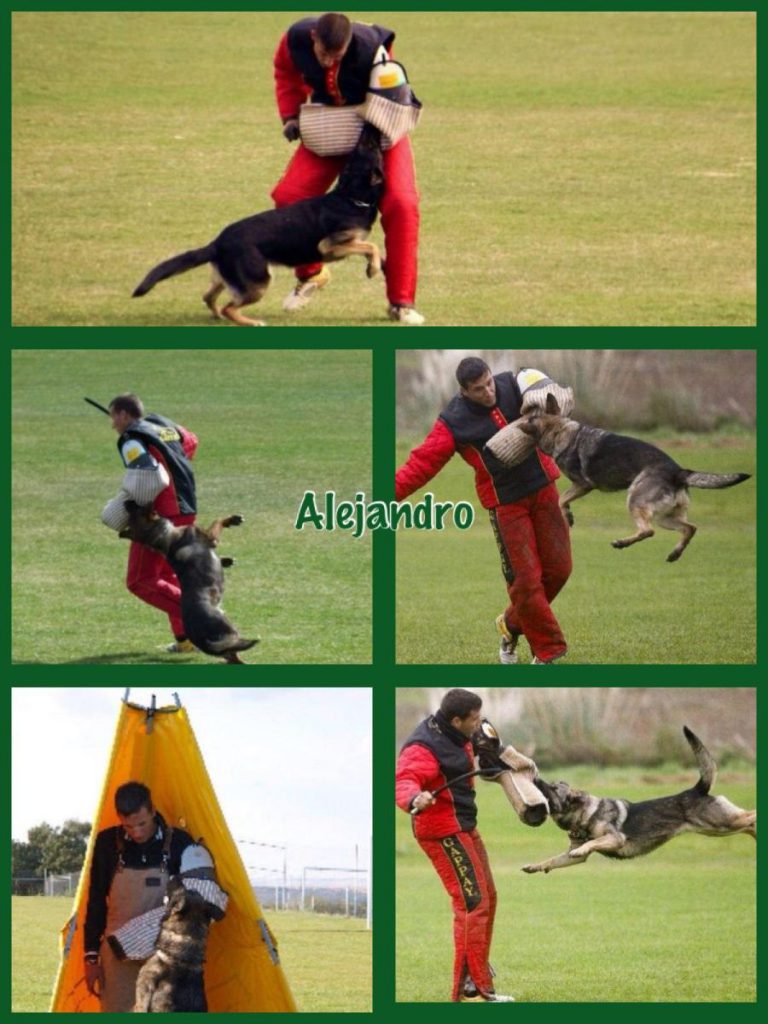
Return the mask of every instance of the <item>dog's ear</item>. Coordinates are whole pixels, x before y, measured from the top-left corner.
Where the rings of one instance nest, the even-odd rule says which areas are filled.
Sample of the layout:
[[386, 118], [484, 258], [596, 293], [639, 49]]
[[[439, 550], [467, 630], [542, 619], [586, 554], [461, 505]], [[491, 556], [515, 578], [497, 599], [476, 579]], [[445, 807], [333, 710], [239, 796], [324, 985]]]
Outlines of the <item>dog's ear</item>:
[[548, 415], [560, 415], [561, 410], [556, 398], [552, 393], [548, 393], [546, 399], [545, 410]]

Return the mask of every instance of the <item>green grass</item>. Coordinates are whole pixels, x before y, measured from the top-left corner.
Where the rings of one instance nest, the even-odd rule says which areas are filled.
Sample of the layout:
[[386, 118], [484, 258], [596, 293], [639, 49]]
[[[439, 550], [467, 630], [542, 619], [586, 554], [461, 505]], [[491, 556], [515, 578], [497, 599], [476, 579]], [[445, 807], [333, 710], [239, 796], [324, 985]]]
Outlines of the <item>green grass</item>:
[[[371, 935], [359, 921], [335, 916], [288, 911], [271, 914], [269, 924], [278, 939], [282, 966], [299, 1010], [307, 1012], [365, 1012], [371, 1009]], [[71, 910], [71, 899], [63, 897], [12, 897], [12, 1012], [45, 1012], [48, 1008], [59, 962], [58, 935]], [[322, 956], [318, 956], [318, 947], [322, 947]]]
[[[679, 535], [659, 529], [655, 537], [626, 550], [613, 550], [609, 542], [632, 531], [624, 494], [590, 494], [572, 505], [575, 522], [571, 535], [575, 570], [553, 606], [569, 643], [569, 656], [560, 664], [753, 663], [756, 657], [755, 486], [754, 479], [726, 491], [691, 490], [690, 518], [700, 529], [679, 563], [665, 562]], [[497, 663], [497, 641], [493, 621], [506, 605], [506, 594], [497, 549], [487, 516], [475, 496], [471, 470], [457, 455], [427, 487], [438, 500], [471, 500], [477, 513], [474, 525], [467, 531], [399, 531], [397, 538], [397, 658], [400, 663]], [[687, 467], [713, 472], [755, 471], [755, 445], [751, 435], [716, 435], [649, 438]], [[398, 466], [406, 458], [410, 444], [400, 441], [397, 454]], [[416, 492], [409, 500], [417, 502], [423, 492]]]
[[[441, 12], [361, 13], [397, 30], [396, 56], [405, 63], [425, 112], [414, 139], [422, 205], [419, 305], [432, 325], [747, 325], [755, 322], [755, 16], [753, 12]], [[289, 156], [274, 106], [271, 63], [274, 47], [293, 16], [277, 12], [21, 12], [13, 18], [13, 321], [21, 325], [205, 326], [208, 322], [200, 298], [207, 279], [203, 268], [165, 283], [139, 303], [129, 293], [150, 267], [172, 253], [207, 242], [226, 223], [271, 205], [269, 195]], [[293, 279], [283, 268], [261, 308], [269, 324], [383, 326], [383, 285], [365, 280], [361, 261], [351, 259], [334, 270], [334, 283], [300, 316], [285, 315], [279, 301]]]
[[237, 559], [226, 578], [225, 608], [245, 636], [260, 635], [262, 642], [244, 656], [249, 663], [363, 663], [371, 660], [371, 557], [369, 537], [353, 540], [345, 534], [293, 529], [296, 513], [305, 490], [332, 490], [351, 499], [357, 489], [369, 489], [371, 453], [371, 354], [354, 351], [74, 351], [15, 351], [13, 363], [13, 659], [22, 663], [213, 663], [206, 655], [169, 656], [160, 649], [170, 638], [166, 616], [130, 595], [123, 584], [129, 546], [99, 522], [102, 505], [118, 491], [123, 471], [108, 418], [83, 402], [84, 394], [105, 402], [126, 388], [138, 391], [149, 409], [178, 420], [199, 435], [200, 445], [195, 460], [200, 521], [205, 525], [222, 514], [242, 512], [246, 523], [223, 538], [221, 552]]
[[[756, 844], [746, 835], [719, 839], [684, 835], [646, 857], [622, 864], [594, 854], [586, 864], [544, 875], [524, 875], [520, 866], [566, 850], [568, 836], [549, 821], [538, 829], [527, 828], [518, 821], [500, 789], [489, 784], [479, 784], [480, 830], [488, 849], [499, 897], [491, 960], [497, 972], [497, 988], [525, 1002], [748, 1002], [756, 999]], [[451, 920], [449, 901], [432, 867], [411, 836], [407, 815], [397, 812], [397, 1000], [421, 1002], [449, 1000], [452, 971]], [[677, 791], [690, 783], [674, 768], [669, 779], [646, 779], [639, 770], [604, 771], [568, 768], [565, 777], [573, 784], [597, 794], [642, 799]], [[754, 807], [754, 778], [723, 773], [714, 789], [742, 806]]]

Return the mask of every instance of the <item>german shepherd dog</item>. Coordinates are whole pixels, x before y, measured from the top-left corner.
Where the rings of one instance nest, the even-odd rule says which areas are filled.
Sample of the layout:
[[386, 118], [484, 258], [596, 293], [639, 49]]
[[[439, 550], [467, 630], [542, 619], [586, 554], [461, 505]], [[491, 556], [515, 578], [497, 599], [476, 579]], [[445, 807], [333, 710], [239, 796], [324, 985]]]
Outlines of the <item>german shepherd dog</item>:
[[176, 526], [168, 519], [128, 499], [124, 504], [130, 516], [129, 525], [120, 531], [120, 536], [143, 544], [164, 555], [178, 577], [181, 589], [181, 614], [187, 636], [195, 646], [207, 654], [224, 658], [230, 664], [244, 664], [237, 653], [253, 647], [259, 640], [242, 638], [224, 614], [220, 606], [224, 583], [223, 569], [234, 564], [233, 558], [220, 558], [215, 551], [223, 529], [240, 525], [244, 518], [238, 514], [217, 520], [206, 530], [194, 525]]
[[544, 411], [534, 411], [514, 422], [521, 431], [534, 439], [539, 448], [553, 459], [573, 485], [560, 496], [559, 503], [569, 524], [573, 525], [570, 503], [595, 489], [607, 492], [628, 489], [627, 502], [629, 512], [637, 528], [636, 534], [611, 542], [614, 548], [621, 549], [653, 536], [652, 522], [666, 529], [679, 531], [683, 537], [667, 557], [668, 563], [678, 560], [696, 532], [696, 526], [687, 521], [688, 487], [715, 489], [730, 487], [750, 478], [746, 473], [717, 474], [698, 472], [681, 468], [670, 456], [654, 446], [641, 440], [581, 424], [562, 416], [556, 398], [548, 393]]
[[698, 763], [700, 778], [693, 787], [678, 794], [635, 803], [622, 799], [601, 798], [573, 789], [565, 782], [550, 784], [539, 778], [534, 781], [548, 801], [550, 816], [560, 828], [568, 832], [570, 843], [569, 851], [537, 864], [528, 864], [521, 869], [527, 873], [545, 872], [582, 863], [594, 852], [616, 859], [629, 859], [652, 851], [683, 832], [693, 832], [710, 836], [726, 836], [744, 832], [756, 839], [756, 812], [741, 809], [722, 796], [709, 796], [716, 774], [716, 764], [707, 749], [687, 726], [682, 729]]
[[[333, 190], [327, 194], [254, 215], [229, 225], [209, 245], [184, 252], [161, 263], [149, 273], [133, 292], [134, 297], [143, 296], [162, 280], [207, 263], [212, 264], [212, 285], [202, 298], [215, 318], [226, 318], [240, 326], [264, 326], [262, 321], [250, 319], [240, 312], [242, 307], [260, 301], [271, 280], [270, 263], [292, 267], [320, 262], [338, 261], [354, 253], [366, 257], [368, 278], [375, 276], [383, 268], [378, 246], [366, 239], [376, 219], [384, 182], [380, 131], [370, 125], [366, 125]], [[229, 290], [230, 300], [219, 310], [215, 301], [226, 286]]]
[[206, 947], [211, 918], [204, 898], [199, 892], [186, 889], [178, 878], [171, 878], [167, 890], [167, 908], [162, 920], [154, 954], [141, 967], [137, 979], [134, 1012], [208, 1012], [203, 976]]

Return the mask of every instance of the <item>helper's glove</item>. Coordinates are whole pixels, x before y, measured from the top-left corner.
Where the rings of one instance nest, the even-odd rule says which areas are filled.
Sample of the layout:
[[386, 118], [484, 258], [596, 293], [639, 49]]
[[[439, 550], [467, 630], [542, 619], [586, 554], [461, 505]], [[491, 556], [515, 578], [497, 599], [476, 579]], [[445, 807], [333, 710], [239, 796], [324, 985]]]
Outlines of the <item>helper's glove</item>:
[[[473, 749], [478, 759], [480, 768], [489, 772], [497, 768], [499, 773], [510, 769], [514, 771], [529, 770], [535, 775], [537, 771], [535, 763], [525, 755], [516, 750], [513, 746], [503, 744], [496, 729], [489, 720], [483, 719], [479, 727], [472, 736]], [[498, 777], [491, 774], [481, 777], [491, 779]]]
[[300, 130], [298, 118], [291, 118], [284, 122], [282, 133], [285, 138], [288, 142], [294, 142], [300, 140]]
[[548, 802], [534, 783], [538, 772], [534, 761], [518, 751], [510, 745], [503, 745], [495, 728], [487, 719], [483, 719], [481, 724], [472, 736], [472, 742], [480, 767], [489, 771], [481, 777], [498, 783], [504, 791], [520, 820], [526, 824], [534, 827], [543, 823], [548, 813]]

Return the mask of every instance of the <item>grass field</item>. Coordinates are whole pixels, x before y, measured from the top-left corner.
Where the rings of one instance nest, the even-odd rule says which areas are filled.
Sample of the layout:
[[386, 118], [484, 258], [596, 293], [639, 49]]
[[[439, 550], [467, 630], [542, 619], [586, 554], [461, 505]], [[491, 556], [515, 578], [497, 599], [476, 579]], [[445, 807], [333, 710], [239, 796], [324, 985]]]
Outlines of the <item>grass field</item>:
[[[359, 16], [397, 29], [396, 55], [406, 66], [425, 113], [414, 139], [422, 203], [419, 307], [432, 325], [748, 325], [755, 320], [755, 13], [741, 12], [365, 12]], [[281, 135], [272, 92], [272, 56], [279, 37], [294, 17], [284, 12], [21, 12], [13, 15], [13, 321], [20, 325], [206, 326], [201, 297], [207, 278], [203, 268], [164, 284], [141, 302], [129, 299], [132, 289], [152, 265], [174, 252], [206, 243], [227, 223], [271, 205], [269, 195], [292, 151]], [[361, 261], [349, 260], [334, 271], [335, 282], [300, 316], [285, 315], [279, 302], [293, 280], [283, 268], [261, 307], [268, 324], [383, 326], [384, 287], [365, 279]]]
[[[371, 1009], [371, 934], [360, 921], [334, 916], [287, 911], [274, 914], [268, 920], [278, 940], [282, 965], [299, 1010], [306, 1012], [365, 1012]], [[58, 934], [71, 910], [71, 898], [12, 897], [12, 1012], [45, 1012], [48, 1008], [58, 966]], [[322, 958], [317, 955], [318, 946], [322, 946]]]
[[147, 407], [179, 421], [197, 434], [201, 442], [195, 460], [200, 521], [204, 524], [223, 514], [242, 512], [246, 524], [224, 537], [220, 552], [234, 556], [237, 564], [227, 572], [226, 610], [245, 636], [260, 635], [262, 643], [244, 656], [249, 663], [365, 663], [371, 658], [370, 541], [345, 534], [293, 529], [304, 490], [327, 491], [352, 498], [357, 489], [369, 489], [371, 456], [371, 354], [353, 351], [227, 351], [144, 352], [140, 351], [76, 351], [16, 351], [13, 360], [13, 653], [15, 662], [97, 664], [214, 663], [204, 655], [166, 655], [161, 648], [171, 639], [166, 616], [130, 595], [124, 586], [128, 544], [98, 521], [102, 505], [119, 490], [123, 472], [109, 418], [82, 402], [84, 394], [105, 402], [128, 388], [140, 393]]
[[[489, 784], [479, 784], [479, 829], [488, 849], [499, 897], [491, 959], [496, 971], [498, 992], [512, 993], [520, 1002], [744, 1002], [756, 999], [756, 844], [746, 835], [717, 839], [691, 835], [682, 836], [645, 858], [623, 863], [593, 855], [586, 864], [544, 875], [524, 875], [520, 866], [566, 850], [568, 836], [549, 821], [536, 830], [520, 825], [501, 790]], [[449, 1000], [452, 969], [450, 903], [432, 867], [411, 836], [407, 815], [397, 812], [397, 1000], [421, 1002]], [[641, 799], [677, 791], [694, 781], [677, 768], [648, 777], [637, 769], [601, 771], [586, 766], [563, 773], [568, 781], [593, 793]], [[723, 771], [714, 789], [746, 808], [755, 806], [754, 775]]]
[[[573, 504], [575, 524], [571, 534], [574, 560], [573, 574], [553, 606], [569, 643], [569, 656], [558, 664], [753, 663], [756, 657], [756, 603], [755, 484], [753, 479], [726, 491], [691, 490], [690, 519], [700, 530], [680, 561], [670, 565], [665, 559], [679, 535], [659, 529], [655, 537], [622, 552], [612, 549], [609, 542], [632, 531], [624, 494], [591, 494]], [[498, 644], [493, 622], [507, 602], [498, 553], [486, 512], [478, 506], [470, 468], [456, 456], [428, 486], [437, 500], [472, 501], [476, 510], [475, 524], [467, 531], [399, 531], [397, 539], [397, 660], [402, 663], [498, 663]], [[755, 471], [755, 440], [750, 434], [649, 436], [684, 466], [712, 472]], [[400, 442], [397, 454], [398, 466], [407, 456], [410, 444]], [[416, 492], [409, 500], [417, 502], [423, 492]]]

